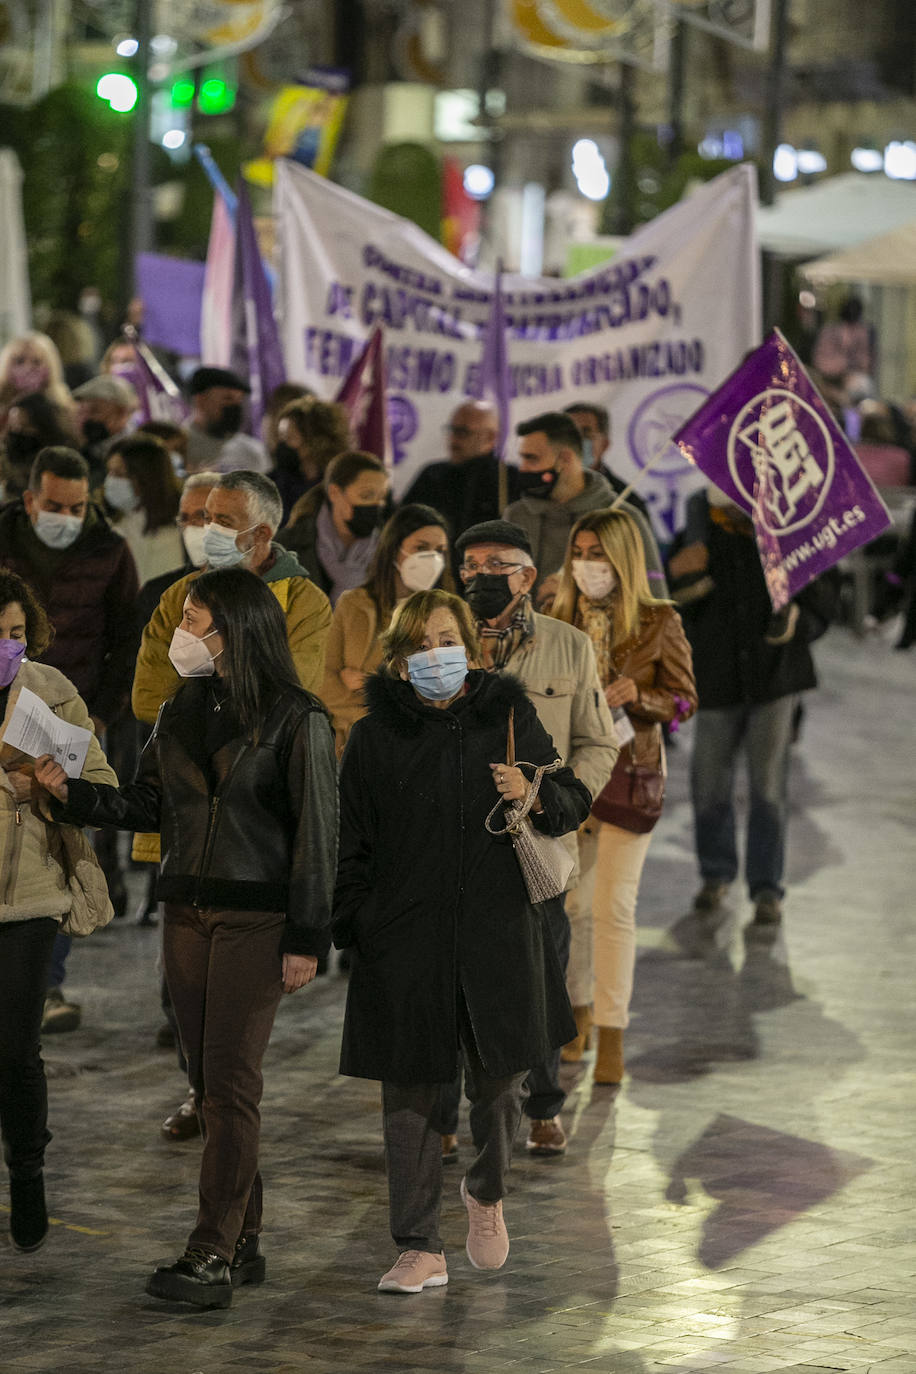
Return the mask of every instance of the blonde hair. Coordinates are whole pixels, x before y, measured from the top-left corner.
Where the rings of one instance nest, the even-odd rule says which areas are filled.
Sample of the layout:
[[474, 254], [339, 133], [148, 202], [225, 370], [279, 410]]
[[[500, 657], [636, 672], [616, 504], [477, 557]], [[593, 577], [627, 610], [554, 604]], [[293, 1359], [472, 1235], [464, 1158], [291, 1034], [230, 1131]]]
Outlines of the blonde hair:
[[649, 585], [642, 537], [638, 526], [630, 514], [622, 510], [603, 509], [585, 515], [574, 525], [568, 541], [558, 587], [550, 612], [555, 617], [574, 625], [579, 592], [572, 575], [572, 550], [579, 531], [594, 532], [618, 582], [614, 592], [613, 646], [620, 644], [639, 629], [642, 609], [666, 603], [653, 596]]
[[382, 635], [383, 667], [393, 676], [398, 676], [408, 656], [418, 651], [426, 631], [427, 622], [435, 610], [444, 609], [454, 614], [470, 665], [481, 661], [481, 648], [474, 619], [467, 604], [462, 598], [440, 588], [412, 594], [395, 613], [387, 631]]
[[47, 334], [37, 331], [28, 331], [8, 341], [0, 353], [0, 402], [7, 404], [17, 395], [7, 376], [12, 357], [25, 344], [29, 344], [39, 354], [48, 370], [49, 380], [41, 390], [42, 394], [69, 413], [74, 409], [70, 391], [65, 382], [61, 357], [55, 344]]

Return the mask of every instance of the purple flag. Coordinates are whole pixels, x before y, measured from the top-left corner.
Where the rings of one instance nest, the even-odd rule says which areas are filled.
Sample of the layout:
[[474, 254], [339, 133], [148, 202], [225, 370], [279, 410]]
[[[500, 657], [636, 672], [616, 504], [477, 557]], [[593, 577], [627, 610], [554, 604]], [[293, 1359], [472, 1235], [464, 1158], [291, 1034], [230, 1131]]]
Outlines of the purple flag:
[[783, 335], [776, 329], [672, 436], [684, 455], [737, 504], [751, 515], [773, 608], [780, 609], [806, 584], [857, 548], [872, 540], [891, 523], [889, 514], [850, 445]]
[[355, 447], [376, 456], [389, 466], [391, 452], [386, 403], [386, 372], [384, 358], [382, 325], [376, 325], [363, 349], [351, 366], [335, 398], [347, 410], [350, 420], [351, 438]]
[[130, 325], [124, 325], [124, 334], [134, 345], [135, 358], [133, 364], [116, 366], [113, 371], [133, 386], [138, 398], [137, 422], [141, 424], [154, 420], [183, 425], [188, 418], [189, 410], [177, 384]]
[[504, 303], [501, 282], [501, 268], [496, 273], [490, 313], [484, 333], [480, 377], [481, 384], [480, 399], [490, 402], [497, 410], [499, 418], [499, 428], [496, 452], [504, 461], [510, 421], [510, 380]]
[[250, 433], [258, 435], [267, 400], [272, 390], [286, 379], [284, 361], [272, 305], [271, 293], [256, 237], [248, 194], [244, 182], [239, 181], [235, 242], [235, 288], [233, 304], [233, 329], [232, 368], [248, 380], [251, 387], [249, 410]]
[[205, 264], [152, 253], [137, 254], [135, 265], [137, 290], [144, 304], [143, 325], [144, 337], [149, 344], [160, 346], [180, 355], [200, 357], [200, 321], [205, 269]]

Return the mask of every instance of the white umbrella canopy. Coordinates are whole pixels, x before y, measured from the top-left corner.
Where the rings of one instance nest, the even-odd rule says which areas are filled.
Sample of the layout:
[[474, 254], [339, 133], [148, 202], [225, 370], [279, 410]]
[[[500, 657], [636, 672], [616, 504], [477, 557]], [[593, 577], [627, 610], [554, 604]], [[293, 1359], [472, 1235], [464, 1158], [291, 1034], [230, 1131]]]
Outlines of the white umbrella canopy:
[[814, 285], [828, 285], [839, 282], [862, 283], [893, 286], [908, 286], [916, 283], [916, 219], [888, 233], [877, 236], [844, 251], [829, 254], [804, 264], [801, 270]]
[[847, 249], [916, 221], [916, 183], [891, 179], [883, 175], [868, 175], [854, 172], [839, 175], [809, 186], [782, 192], [773, 206], [760, 207], [757, 214], [757, 230], [761, 247], [777, 255], [794, 258], [808, 258]]

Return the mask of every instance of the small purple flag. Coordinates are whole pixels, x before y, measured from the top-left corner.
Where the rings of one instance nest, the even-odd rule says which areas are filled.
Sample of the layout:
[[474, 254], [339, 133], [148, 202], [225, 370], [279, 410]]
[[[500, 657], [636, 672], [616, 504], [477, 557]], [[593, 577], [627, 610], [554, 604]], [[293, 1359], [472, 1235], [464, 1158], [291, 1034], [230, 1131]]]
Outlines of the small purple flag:
[[499, 428], [496, 452], [504, 462], [510, 422], [510, 379], [504, 303], [502, 292], [500, 267], [496, 272], [490, 314], [485, 328], [480, 372], [481, 386], [480, 399], [489, 402], [496, 408], [499, 418]]
[[777, 611], [810, 581], [857, 548], [871, 541], [890, 524], [889, 513], [834, 418], [783, 335], [776, 329], [672, 436], [684, 455], [737, 504], [751, 514], [771, 601]]
[[390, 466], [391, 451], [386, 402], [386, 374], [383, 346], [383, 330], [380, 324], [375, 326], [365, 346], [350, 368], [335, 398], [348, 411], [352, 442], [356, 448], [374, 455]]
[[133, 386], [138, 398], [137, 416], [139, 425], [151, 420], [167, 422], [182, 426], [188, 418], [189, 410], [179, 387], [131, 325], [124, 325], [124, 336], [133, 343], [135, 355], [133, 364], [117, 366], [112, 370]]
[[244, 182], [239, 180], [235, 241], [235, 287], [233, 303], [233, 326], [232, 369], [248, 379], [251, 389], [249, 408], [249, 426], [251, 434], [258, 435], [267, 400], [272, 390], [286, 379], [285, 366], [272, 304], [271, 293], [256, 237], [248, 194]]

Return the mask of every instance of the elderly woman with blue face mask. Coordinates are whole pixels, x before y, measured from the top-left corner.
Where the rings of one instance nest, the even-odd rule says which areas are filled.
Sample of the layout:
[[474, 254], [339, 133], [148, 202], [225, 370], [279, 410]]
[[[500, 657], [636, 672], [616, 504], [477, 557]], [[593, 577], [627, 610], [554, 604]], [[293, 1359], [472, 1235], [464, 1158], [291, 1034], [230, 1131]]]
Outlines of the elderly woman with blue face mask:
[[[353, 950], [340, 1071], [382, 1081], [391, 1232], [401, 1256], [377, 1285], [382, 1292], [416, 1293], [449, 1281], [439, 1226], [442, 1173], [438, 1114], [440, 1085], [452, 1082], [463, 1059], [476, 1156], [460, 1186], [468, 1214], [467, 1255], [475, 1268], [498, 1269], [510, 1250], [502, 1204], [527, 1070], [563, 1042], [574, 1025], [545, 910], [531, 905], [510, 838], [490, 834], [484, 824], [494, 804], [525, 799], [531, 771], [506, 764], [510, 711], [514, 712], [516, 758], [537, 767], [556, 762], [557, 754], [517, 679], [476, 669], [481, 647], [464, 600], [442, 590], [415, 593], [400, 607], [383, 639], [383, 663], [366, 684], [367, 715], [354, 724], [343, 758], [341, 780], [341, 847], [334, 915], [335, 943]], [[588, 815], [590, 794], [567, 767], [544, 777], [531, 813], [537, 830], [556, 836], [576, 829]]]

